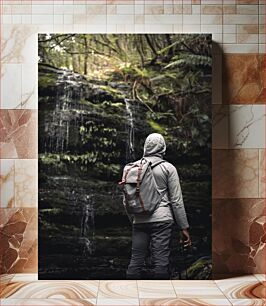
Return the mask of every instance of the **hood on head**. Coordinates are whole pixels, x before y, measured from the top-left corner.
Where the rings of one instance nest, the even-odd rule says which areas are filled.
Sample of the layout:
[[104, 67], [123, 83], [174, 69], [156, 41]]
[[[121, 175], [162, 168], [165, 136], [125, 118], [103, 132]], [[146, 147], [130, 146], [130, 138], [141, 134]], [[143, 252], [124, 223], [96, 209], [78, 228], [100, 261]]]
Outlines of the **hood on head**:
[[144, 152], [143, 156], [158, 156], [162, 157], [165, 153], [166, 149], [166, 146], [164, 138], [161, 134], [157, 133], [153, 133], [149, 135], [148, 136], [145, 141], [144, 146]]

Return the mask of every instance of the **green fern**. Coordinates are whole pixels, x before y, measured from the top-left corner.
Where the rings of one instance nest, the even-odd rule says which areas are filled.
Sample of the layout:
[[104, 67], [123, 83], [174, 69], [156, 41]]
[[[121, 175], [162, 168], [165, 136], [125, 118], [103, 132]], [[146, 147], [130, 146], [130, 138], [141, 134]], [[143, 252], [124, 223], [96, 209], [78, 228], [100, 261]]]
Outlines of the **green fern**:
[[173, 57], [173, 61], [164, 67], [163, 69], [166, 69], [176, 67], [181, 65], [190, 66], [207, 66], [211, 67], [212, 63], [212, 59], [210, 57], [201, 55], [187, 54], [183, 54], [185, 55], [180, 55]]

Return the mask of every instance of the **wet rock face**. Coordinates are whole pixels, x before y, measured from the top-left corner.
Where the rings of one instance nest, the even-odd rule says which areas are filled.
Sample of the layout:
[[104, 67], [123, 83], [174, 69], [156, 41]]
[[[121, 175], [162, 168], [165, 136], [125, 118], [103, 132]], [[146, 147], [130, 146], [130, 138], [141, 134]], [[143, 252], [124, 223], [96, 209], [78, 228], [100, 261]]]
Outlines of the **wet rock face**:
[[[123, 279], [129, 258], [131, 243], [131, 228], [122, 205], [122, 196], [117, 184], [121, 177], [123, 166], [128, 162], [141, 157], [146, 136], [155, 131], [149, 121], [150, 117], [146, 106], [138, 101], [131, 100], [128, 84], [95, 80], [89, 80], [78, 74], [44, 65], [39, 65], [39, 263], [39, 276], [43, 279]], [[178, 279], [178, 272], [190, 268], [189, 274], [192, 278], [209, 277], [211, 269], [210, 259], [203, 260], [204, 274], [199, 267], [198, 259], [210, 253], [210, 242], [211, 230], [210, 207], [205, 203], [210, 203], [210, 170], [204, 161], [203, 166], [193, 166], [187, 156], [177, 166], [182, 179], [182, 189], [190, 222], [195, 225], [194, 249], [186, 255], [188, 259], [184, 267], [182, 254], [176, 252], [176, 239], [173, 248], [174, 277]], [[172, 162], [177, 160], [177, 154], [171, 145], [169, 145], [167, 159]]]

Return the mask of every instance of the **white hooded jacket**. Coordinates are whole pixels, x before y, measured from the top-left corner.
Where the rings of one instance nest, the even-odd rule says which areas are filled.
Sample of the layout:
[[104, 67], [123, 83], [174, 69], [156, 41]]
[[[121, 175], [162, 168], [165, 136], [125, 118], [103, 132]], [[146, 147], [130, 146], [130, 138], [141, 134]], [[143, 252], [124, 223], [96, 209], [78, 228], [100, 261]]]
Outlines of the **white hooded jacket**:
[[[153, 168], [154, 177], [159, 191], [164, 194], [161, 202], [157, 208], [151, 216], [139, 215], [134, 216], [133, 223], [140, 223], [155, 222], [168, 221], [175, 220], [180, 229], [185, 229], [189, 227], [185, 210], [179, 178], [176, 168], [169, 162], [166, 161]], [[154, 133], [149, 135], [146, 139], [144, 146], [144, 152], [143, 156], [147, 159], [154, 163], [160, 160], [162, 160], [166, 150], [166, 146], [165, 141], [162, 135], [157, 133]]]

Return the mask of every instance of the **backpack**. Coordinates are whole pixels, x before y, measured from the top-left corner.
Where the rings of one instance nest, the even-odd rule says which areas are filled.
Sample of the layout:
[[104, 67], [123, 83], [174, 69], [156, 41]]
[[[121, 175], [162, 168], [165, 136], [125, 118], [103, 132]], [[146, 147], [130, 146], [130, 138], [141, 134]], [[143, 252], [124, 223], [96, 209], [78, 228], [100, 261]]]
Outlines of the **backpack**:
[[158, 190], [155, 179], [153, 173], [153, 168], [162, 163], [166, 161], [163, 160], [153, 163], [144, 158], [140, 160], [132, 163], [127, 164], [124, 168], [123, 173], [122, 180], [119, 184], [122, 188], [124, 195], [124, 201], [126, 210], [128, 214], [139, 215], [151, 215], [160, 203], [164, 194], [160, 193]]

